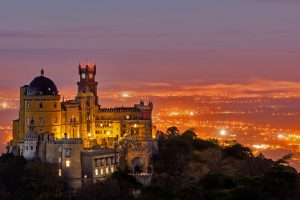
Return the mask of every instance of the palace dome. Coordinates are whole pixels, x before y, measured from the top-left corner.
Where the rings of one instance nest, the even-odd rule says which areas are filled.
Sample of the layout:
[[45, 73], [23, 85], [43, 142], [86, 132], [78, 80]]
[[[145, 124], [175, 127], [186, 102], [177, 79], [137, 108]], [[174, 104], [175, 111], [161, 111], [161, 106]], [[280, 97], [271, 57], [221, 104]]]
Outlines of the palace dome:
[[46, 77], [44, 77], [44, 72], [42, 69], [41, 74], [41, 76], [39, 76], [33, 79], [30, 83], [27, 90], [27, 94], [28, 96], [41, 95], [58, 95], [58, 91], [56, 86], [54, 82], [50, 79]]

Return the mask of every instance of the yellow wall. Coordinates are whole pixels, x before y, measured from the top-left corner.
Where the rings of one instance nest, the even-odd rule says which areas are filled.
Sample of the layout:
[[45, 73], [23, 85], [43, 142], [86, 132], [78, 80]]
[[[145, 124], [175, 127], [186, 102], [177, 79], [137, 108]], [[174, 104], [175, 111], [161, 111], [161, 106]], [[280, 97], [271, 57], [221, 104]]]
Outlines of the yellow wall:
[[[25, 134], [29, 132], [30, 121], [33, 119], [34, 121], [35, 133], [37, 134], [42, 132], [46, 132], [54, 133], [55, 137], [59, 138], [63, 137], [63, 135], [61, 131], [61, 108], [60, 97], [58, 96], [34, 96], [36, 97], [32, 97], [26, 98], [25, 103], [25, 119], [26, 129]], [[40, 108], [40, 102], [44, 105]]]

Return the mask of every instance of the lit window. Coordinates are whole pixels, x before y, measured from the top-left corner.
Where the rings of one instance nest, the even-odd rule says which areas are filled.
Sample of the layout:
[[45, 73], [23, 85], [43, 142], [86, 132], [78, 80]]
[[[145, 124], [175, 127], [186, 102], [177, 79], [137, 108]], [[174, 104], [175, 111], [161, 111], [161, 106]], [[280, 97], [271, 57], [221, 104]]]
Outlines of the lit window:
[[104, 171], [103, 173], [103, 169], [101, 169], [101, 175], [103, 175]]
[[61, 163], [61, 157], [59, 157], [58, 160], [59, 163]]
[[114, 173], [114, 167], [111, 167], [111, 173]]
[[31, 103], [27, 102], [27, 109], [30, 109], [30, 104]]
[[89, 75], [89, 79], [93, 79], [93, 74], [91, 72]]
[[129, 115], [126, 115], [126, 119], [128, 120], [130, 118]]
[[84, 73], [81, 74], [82, 79], [85, 79], [86, 78], [86, 74]]
[[99, 174], [99, 173], [98, 169], [95, 169], [95, 175], [98, 176]]
[[61, 176], [62, 176], [62, 170], [60, 168], [58, 171], [58, 175]]
[[110, 173], [109, 172], [109, 168], [106, 168], [106, 174]]
[[67, 160], [66, 163], [66, 167], [70, 167], [70, 160]]
[[54, 118], [54, 123], [57, 123], [58, 121], [57, 117]]
[[84, 175], [85, 180], [87, 177], [87, 175]]

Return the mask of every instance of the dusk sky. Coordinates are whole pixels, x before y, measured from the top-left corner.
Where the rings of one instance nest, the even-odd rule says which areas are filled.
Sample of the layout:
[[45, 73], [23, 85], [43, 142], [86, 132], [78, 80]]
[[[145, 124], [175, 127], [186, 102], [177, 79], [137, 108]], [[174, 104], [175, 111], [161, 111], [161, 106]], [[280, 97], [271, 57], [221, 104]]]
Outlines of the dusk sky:
[[299, 79], [300, 75], [300, 0], [294, 0], [150, 0], [103, 1], [95, 0], [86, 1], [78, 0], [60, 1], [28, 0], [24, 1], [10, 0], [1, 2], [0, 9], [0, 93], [17, 94], [19, 86], [27, 84], [44, 68], [46, 75], [55, 81], [60, 90], [67, 91], [71, 89], [75, 92], [75, 84], [78, 78], [77, 72], [79, 61], [85, 61], [96, 62], [98, 70], [97, 78], [100, 83], [99, 89], [103, 92], [136, 91], [136, 92], [177, 91], [199, 90], [203, 87], [236, 87], [240, 86], [244, 89], [262, 88], [268, 90], [300, 89]]

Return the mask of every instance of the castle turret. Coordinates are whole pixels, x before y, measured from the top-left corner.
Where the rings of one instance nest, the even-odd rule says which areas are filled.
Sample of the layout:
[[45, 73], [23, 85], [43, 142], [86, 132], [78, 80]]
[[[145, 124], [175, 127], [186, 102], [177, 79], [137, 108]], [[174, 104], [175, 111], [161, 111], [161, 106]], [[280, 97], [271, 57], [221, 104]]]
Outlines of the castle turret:
[[98, 82], [95, 81], [96, 71], [96, 65], [90, 66], [90, 64], [86, 64], [83, 68], [82, 64], [79, 64], [79, 70], [80, 80], [81, 81], [77, 82], [78, 88], [78, 93], [83, 92], [91, 92], [94, 94], [95, 98], [95, 102], [96, 104], [98, 103], [97, 88]]

